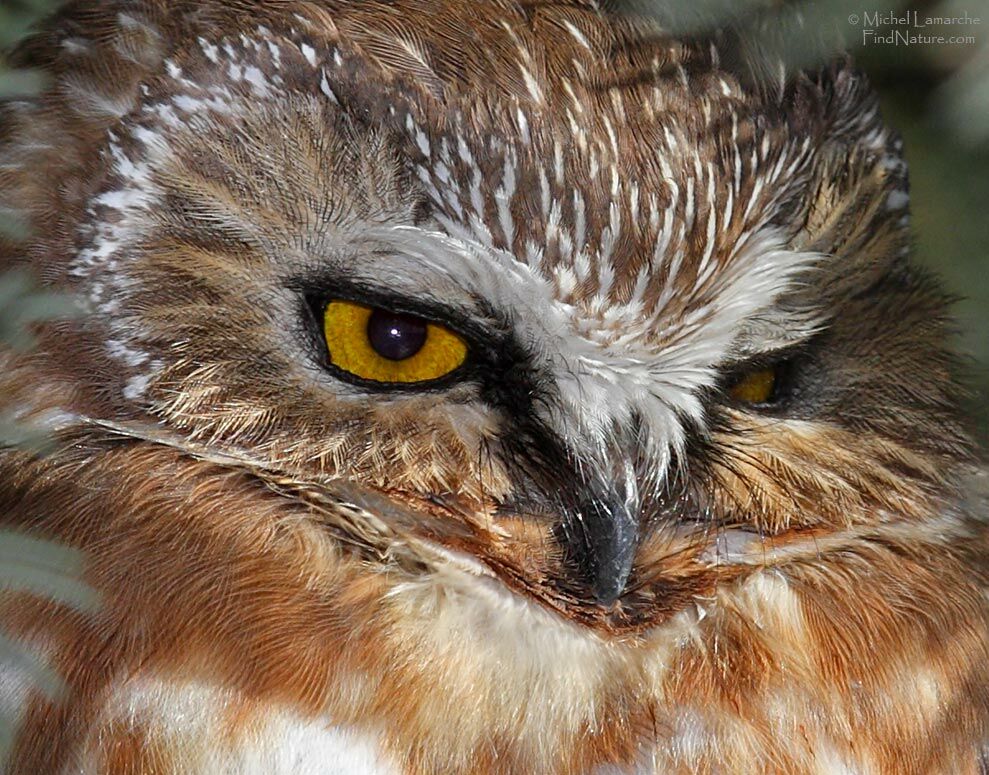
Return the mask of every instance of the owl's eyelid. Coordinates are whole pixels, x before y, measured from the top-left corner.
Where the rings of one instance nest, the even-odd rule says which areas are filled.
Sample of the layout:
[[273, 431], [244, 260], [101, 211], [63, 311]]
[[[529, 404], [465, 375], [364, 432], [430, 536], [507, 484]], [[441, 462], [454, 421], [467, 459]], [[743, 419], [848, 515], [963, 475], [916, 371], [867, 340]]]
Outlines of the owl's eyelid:
[[740, 361], [734, 362], [722, 368], [720, 382], [730, 384], [751, 374], [759, 371], [776, 367], [783, 363], [788, 362], [792, 359], [787, 353], [762, 355]]
[[347, 301], [411, 316], [442, 326], [462, 337], [470, 344], [489, 342], [494, 338], [500, 338], [504, 332], [484, 323], [486, 317], [481, 310], [467, 310], [428, 298], [413, 298], [408, 294], [347, 279], [332, 278], [315, 283], [311, 282], [298, 283], [294, 285], [305, 299], [307, 304], [319, 320], [323, 309], [328, 303], [335, 300]]
[[719, 383], [728, 384], [753, 372], [786, 364], [793, 364], [798, 363], [813, 351], [819, 338], [815, 336], [786, 346], [769, 349], [761, 352], [749, 354], [729, 361], [721, 365]]

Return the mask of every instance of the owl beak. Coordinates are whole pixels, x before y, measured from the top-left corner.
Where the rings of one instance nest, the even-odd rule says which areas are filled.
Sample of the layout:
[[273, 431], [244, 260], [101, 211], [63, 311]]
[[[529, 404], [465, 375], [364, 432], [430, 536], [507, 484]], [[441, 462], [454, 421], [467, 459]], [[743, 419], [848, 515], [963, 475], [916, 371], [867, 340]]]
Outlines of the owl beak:
[[572, 593], [591, 599], [600, 606], [610, 608], [626, 593], [641, 539], [642, 511], [637, 468], [643, 467], [636, 423], [631, 423], [603, 449], [596, 443], [568, 444], [541, 423], [533, 422], [529, 414], [529, 422], [520, 424], [508, 439], [506, 459], [513, 467], [525, 460], [527, 466], [514, 469], [519, 472], [514, 498], [506, 504], [508, 512], [538, 514], [553, 520], [553, 536], [562, 554], [562, 572]]
[[597, 602], [604, 606], [610, 606], [623, 595], [628, 583], [639, 541], [639, 528], [638, 509], [630, 508], [629, 500], [624, 493], [613, 490], [592, 500], [573, 514], [571, 519], [575, 523], [572, 534], [578, 561], [589, 583], [590, 590]]
[[638, 486], [633, 464], [628, 458], [618, 455], [609, 464], [598, 468], [602, 472], [608, 470], [613, 473], [607, 481], [601, 479], [587, 485], [584, 491], [587, 495], [570, 513], [565, 521], [565, 530], [579, 569], [596, 601], [603, 606], [610, 606], [624, 594], [631, 574], [640, 539], [640, 512]]

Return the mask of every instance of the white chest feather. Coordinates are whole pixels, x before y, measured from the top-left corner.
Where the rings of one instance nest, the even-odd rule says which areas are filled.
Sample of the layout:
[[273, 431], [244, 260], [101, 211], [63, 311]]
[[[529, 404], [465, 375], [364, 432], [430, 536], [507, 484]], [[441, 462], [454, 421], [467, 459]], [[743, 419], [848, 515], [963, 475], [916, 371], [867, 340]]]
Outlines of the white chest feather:
[[[319, 718], [305, 718], [292, 711], [274, 706], [244, 711], [243, 702], [231, 692], [201, 684], [178, 684], [162, 681], [141, 680], [116, 691], [107, 702], [99, 726], [145, 737], [151, 746], [167, 751], [169, 762], [180, 775], [400, 775], [401, 770], [382, 749], [377, 735], [341, 727]], [[103, 771], [105, 732], [95, 732], [76, 764], [64, 775], [94, 775]]]

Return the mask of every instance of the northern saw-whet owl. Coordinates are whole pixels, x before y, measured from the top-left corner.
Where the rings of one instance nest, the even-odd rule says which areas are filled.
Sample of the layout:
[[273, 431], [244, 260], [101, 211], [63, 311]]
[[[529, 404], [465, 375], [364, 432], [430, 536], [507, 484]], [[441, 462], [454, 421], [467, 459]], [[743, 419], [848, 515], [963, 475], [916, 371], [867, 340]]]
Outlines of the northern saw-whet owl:
[[2, 598], [3, 633], [44, 656], [68, 684], [60, 699], [22, 690], [12, 772], [48, 775], [392, 775], [532, 773], [539, 775], [978, 775], [989, 768], [989, 647], [985, 526], [969, 490], [978, 458], [966, 432], [939, 285], [911, 265], [906, 166], [868, 85], [844, 57], [803, 73], [773, 67], [730, 31], [684, 39], [586, 0], [266, 0], [254, 3], [176, 0], [76, 0], [16, 52], [14, 61], [49, 73], [44, 93], [3, 105], [0, 134], [0, 198], [27, 218], [32, 236], [3, 242], [0, 261], [81, 300], [82, 314], [39, 326], [36, 349], [2, 354], [1, 408], [48, 430], [47, 448], [0, 452], [0, 510], [6, 525], [83, 549], [102, 607], [87, 614], [20, 592]]

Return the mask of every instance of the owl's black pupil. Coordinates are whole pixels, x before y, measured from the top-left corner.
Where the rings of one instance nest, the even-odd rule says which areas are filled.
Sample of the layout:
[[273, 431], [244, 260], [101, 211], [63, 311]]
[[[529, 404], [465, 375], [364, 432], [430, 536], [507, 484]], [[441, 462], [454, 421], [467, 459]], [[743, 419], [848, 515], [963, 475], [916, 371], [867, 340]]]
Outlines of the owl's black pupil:
[[369, 343], [377, 354], [389, 360], [400, 361], [411, 357], [420, 351], [425, 344], [428, 332], [427, 323], [419, 318], [392, 312], [382, 309], [375, 309], [368, 320], [367, 331]]

